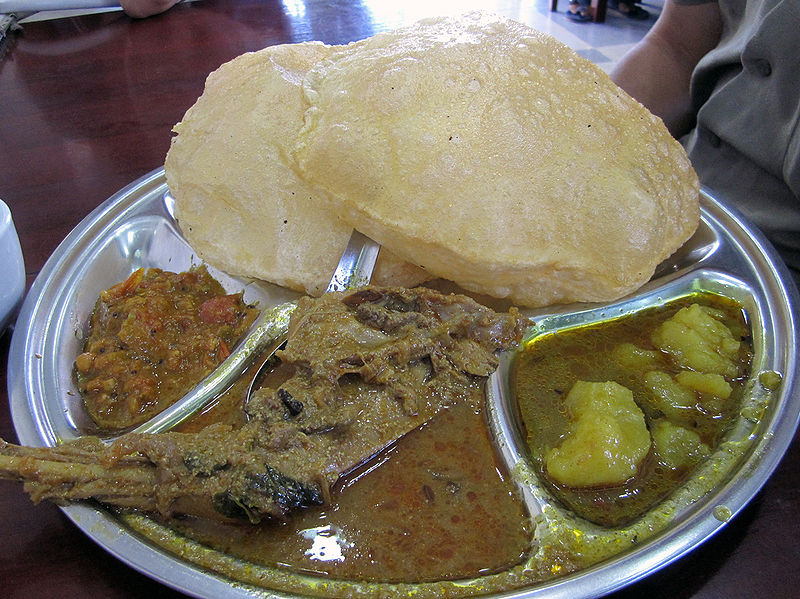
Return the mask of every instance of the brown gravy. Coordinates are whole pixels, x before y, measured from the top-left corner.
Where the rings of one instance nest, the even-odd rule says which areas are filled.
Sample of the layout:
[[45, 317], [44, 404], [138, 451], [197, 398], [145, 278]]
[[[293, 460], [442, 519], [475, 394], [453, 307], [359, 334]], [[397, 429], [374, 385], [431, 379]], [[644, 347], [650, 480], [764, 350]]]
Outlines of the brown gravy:
[[[170, 520], [169, 527], [213, 550], [280, 573], [317, 576], [352, 583], [423, 583], [439, 581], [462, 581], [501, 573], [495, 584], [507, 588], [557, 575], [557, 569], [529, 569], [534, 529], [510, 477], [498, 463], [485, 420], [482, 385], [474, 385], [471, 400], [450, 407], [338, 481], [329, 504], [292, 513], [287, 520], [248, 524], [228, 524], [191, 518]], [[547, 337], [519, 359], [515, 372], [517, 393], [534, 461], [540, 460], [543, 448], [557, 440], [564, 430], [563, 393], [579, 378], [615, 380], [639, 393], [631, 375], [611, 359], [613, 348], [623, 340], [648, 348], [648, 331], [688, 303], [700, 301], [726, 313], [726, 325], [744, 338], [748, 330], [739, 306], [720, 297], [703, 295], [633, 316]], [[578, 515], [614, 527], [644, 513], [691, 473], [687, 471], [667, 471], [651, 458], [637, 478], [615, 488], [574, 490], [550, 485], [554, 494]], [[181, 428], [188, 433], [216, 422], [243, 424], [242, 402], [251, 372], [212, 407]], [[736, 413], [734, 400], [730, 408], [700, 422], [703, 441], [714, 448]], [[740, 362], [744, 376], [751, 347], [745, 343]], [[589, 565], [606, 554], [601, 546], [596, 559], [582, 553]], [[279, 367], [266, 378], [283, 376]], [[565, 562], [582, 560], [569, 554]]]
[[343, 478], [335, 488], [331, 504], [298, 512], [286, 521], [257, 525], [229, 525], [193, 520], [176, 521], [172, 527], [206, 545], [257, 564], [354, 581], [415, 582], [468, 578], [506, 570], [522, 561], [529, 550], [531, 532], [526, 514], [509, 478], [500, 470], [489, 438], [482, 408], [482, 389], [475, 389], [474, 405], [460, 404], [449, 408], [425, 426], [407, 435], [378, 457]]

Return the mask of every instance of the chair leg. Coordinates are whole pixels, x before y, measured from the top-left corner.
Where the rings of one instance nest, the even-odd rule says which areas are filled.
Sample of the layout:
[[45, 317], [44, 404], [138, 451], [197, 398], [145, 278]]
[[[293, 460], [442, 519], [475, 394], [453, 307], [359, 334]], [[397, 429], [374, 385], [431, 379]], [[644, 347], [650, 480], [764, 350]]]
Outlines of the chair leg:
[[[592, 22], [604, 22], [606, 17], [607, 4], [607, 0], [592, 0]], [[555, 3], [558, 0], [551, 0]]]

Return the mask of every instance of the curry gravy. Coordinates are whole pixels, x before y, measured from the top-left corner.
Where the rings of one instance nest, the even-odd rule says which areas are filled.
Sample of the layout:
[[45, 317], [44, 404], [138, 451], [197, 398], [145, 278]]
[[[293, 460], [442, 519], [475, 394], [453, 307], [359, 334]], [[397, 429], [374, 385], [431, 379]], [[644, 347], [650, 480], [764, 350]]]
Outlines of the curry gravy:
[[[529, 553], [532, 531], [529, 518], [514, 485], [497, 460], [485, 418], [483, 379], [477, 377], [468, 388], [468, 397], [441, 411], [423, 426], [408, 433], [378, 455], [341, 477], [331, 492], [330, 503], [293, 512], [285, 521], [271, 521], [259, 524], [230, 524], [194, 519], [170, 521], [170, 526], [188, 537], [225, 554], [256, 564], [287, 571], [357, 582], [391, 582], [414, 583], [474, 578], [509, 570], [524, 561]], [[251, 369], [233, 388], [208, 409], [180, 427], [182, 432], [193, 432], [216, 422], [242, 424], [244, 394], [254, 373]], [[275, 366], [263, 375], [259, 386], [278, 389], [292, 374], [292, 368], [275, 360]], [[343, 377], [340, 381], [342, 394], [368, 392], [359, 387], [359, 377]]]
[[[604, 526], [621, 526], [644, 514], [690, 475], [692, 467], [671, 468], [659, 461], [651, 449], [636, 475], [623, 484], [604, 487], [573, 488], [555, 483], [547, 477], [542, 459], [548, 448], [558, 444], [567, 427], [568, 419], [564, 402], [567, 393], [576, 381], [614, 381], [630, 389], [636, 402], [643, 411], [648, 428], [663, 415], [649, 398], [649, 393], [643, 382], [643, 373], [620, 363], [616, 350], [625, 342], [647, 352], [656, 351], [650, 336], [655, 328], [684, 307], [694, 303], [712, 308], [737, 339], [743, 340], [737, 361], [739, 376], [729, 380], [734, 392], [726, 401], [713, 400], [698, 402], [696, 410], [690, 414], [692, 428], [712, 452], [717, 447], [724, 433], [739, 414], [743, 386], [747, 379], [752, 351], [742, 307], [728, 299], [708, 293], [694, 295], [618, 319], [544, 335], [529, 343], [516, 361], [513, 374], [516, 396], [533, 462], [541, 480], [559, 500], [581, 517]], [[661, 353], [658, 358], [658, 369], [673, 375], [680, 370]]]
[[75, 363], [76, 378], [88, 413], [100, 428], [107, 431], [119, 431], [144, 422], [172, 404], [221, 363], [257, 317], [257, 310], [243, 302], [242, 293], [227, 294], [221, 284], [210, 275], [203, 265], [181, 273], [174, 273], [155, 268], [137, 270], [124, 281], [102, 292], [91, 315], [89, 335]]
[[[738, 409], [748, 412], [755, 423], [770, 391], [764, 386], [740, 388], [750, 366], [749, 329], [739, 304], [704, 293], [633, 316], [553, 335], [530, 346], [512, 374], [528, 429], [531, 460], [516, 465], [512, 476], [544, 501], [545, 511], [536, 516], [536, 534], [504, 470], [496, 464], [482, 409], [484, 395], [476, 389], [473, 401], [449, 408], [423, 427], [410, 433], [369, 463], [342, 478], [328, 506], [298, 512], [285, 522], [234, 526], [190, 520], [170, 521], [165, 527], [146, 517], [127, 516], [130, 527], [183, 558], [248, 585], [306, 596], [344, 597], [409, 596], [461, 597], [504, 592], [579, 571], [636, 547], [670, 526], [677, 516], [714, 488], [750, 446], [750, 437], [726, 437], [725, 430]], [[674, 314], [680, 307], [696, 302], [725, 313], [725, 323], [742, 342], [741, 372], [729, 410], [709, 419], [703, 440], [717, 445], [711, 456], [691, 471], [670, 473], [655, 485], [648, 505], [604, 506], [604, 497], [618, 497], [624, 502], [636, 495], [621, 488], [592, 490], [575, 500], [567, 490], [554, 488], [535, 467], [543, 446], [559, 439], [566, 417], [558, 399], [576, 379], [600, 376], [619, 376], [629, 383], [630, 373], [621, 372], [608, 353], [622, 339], [645, 344], [646, 330]], [[581, 508], [581, 503], [599, 505], [599, 513], [629, 519], [635, 510], [645, 510], [644, 516], [621, 526], [595, 526], [565, 506]], [[220, 403], [189, 426], [199, 426], [240, 413], [241, 403], [229, 399]], [[523, 371], [525, 358], [537, 363], [527, 375]], [[665, 474], [651, 457], [651, 473]], [[520, 394], [527, 388], [536, 402]], [[553, 492], [561, 501], [552, 504]]]
[[497, 463], [485, 423], [482, 386], [476, 384], [473, 401], [448, 408], [423, 427], [408, 434], [376, 458], [345, 476], [333, 490], [331, 504], [298, 512], [285, 521], [256, 525], [230, 525], [198, 520], [181, 520], [170, 524], [176, 530], [222, 552], [261, 565], [355, 581], [418, 582], [476, 577], [506, 570], [520, 563], [528, 552], [531, 534], [528, 519], [511, 483]]

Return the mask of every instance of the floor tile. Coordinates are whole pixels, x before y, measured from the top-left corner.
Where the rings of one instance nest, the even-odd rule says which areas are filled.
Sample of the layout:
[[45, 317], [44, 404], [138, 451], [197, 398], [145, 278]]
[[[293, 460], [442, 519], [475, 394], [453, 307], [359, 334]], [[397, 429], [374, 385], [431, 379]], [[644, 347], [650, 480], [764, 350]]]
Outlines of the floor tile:
[[649, 0], [639, 5], [651, 14], [650, 18], [642, 21], [629, 18], [616, 10], [608, 8], [605, 21], [601, 23], [572, 21], [566, 17], [565, 12], [568, 8], [568, 0], [558, 0], [558, 11], [550, 11], [550, 0], [533, 0], [526, 5], [526, 9], [520, 11], [519, 20], [555, 37], [608, 72], [622, 56], [646, 34], [655, 22], [663, 7], [663, 0]]

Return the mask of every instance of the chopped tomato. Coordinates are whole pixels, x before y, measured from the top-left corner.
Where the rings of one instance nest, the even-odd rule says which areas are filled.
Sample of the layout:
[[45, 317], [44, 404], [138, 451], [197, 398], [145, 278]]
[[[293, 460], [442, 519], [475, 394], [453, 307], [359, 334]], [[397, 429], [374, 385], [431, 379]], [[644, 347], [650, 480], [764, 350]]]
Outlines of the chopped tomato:
[[126, 280], [111, 287], [101, 293], [102, 300], [108, 302], [131, 294], [138, 286], [141, 282], [145, 272], [145, 268], [140, 268], [132, 273]]
[[200, 306], [199, 315], [200, 320], [207, 323], [221, 323], [232, 324], [236, 322], [240, 309], [239, 307], [241, 299], [239, 294], [234, 294], [230, 295], [216, 296], [207, 300]]

